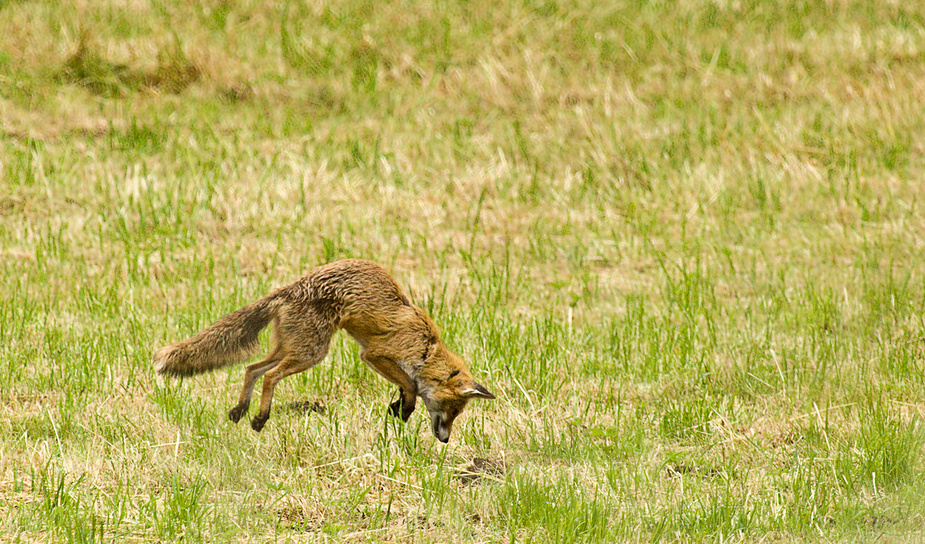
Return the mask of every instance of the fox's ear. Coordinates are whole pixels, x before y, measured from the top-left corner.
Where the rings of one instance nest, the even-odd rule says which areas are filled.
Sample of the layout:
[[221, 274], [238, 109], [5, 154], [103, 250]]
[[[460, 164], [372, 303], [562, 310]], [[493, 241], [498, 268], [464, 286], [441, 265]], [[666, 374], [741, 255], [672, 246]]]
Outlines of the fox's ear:
[[470, 383], [459, 393], [466, 398], [476, 398], [493, 399], [497, 398], [483, 386], [475, 382]]

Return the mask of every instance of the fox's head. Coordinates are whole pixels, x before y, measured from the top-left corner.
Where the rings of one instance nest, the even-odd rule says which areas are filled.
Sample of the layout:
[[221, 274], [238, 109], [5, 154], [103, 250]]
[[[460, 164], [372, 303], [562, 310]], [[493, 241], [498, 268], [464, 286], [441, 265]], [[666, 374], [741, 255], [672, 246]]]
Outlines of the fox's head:
[[454, 421], [464, 409], [469, 400], [476, 398], [495, 399], [494, 395], [474, 380], [462, 359], [452, 353], [439, 343], [437, 347], [418, 376], [418, 393], [426, 406], [430, 415], [433, 433], [437, 439], [444, 443], [448, 442]]

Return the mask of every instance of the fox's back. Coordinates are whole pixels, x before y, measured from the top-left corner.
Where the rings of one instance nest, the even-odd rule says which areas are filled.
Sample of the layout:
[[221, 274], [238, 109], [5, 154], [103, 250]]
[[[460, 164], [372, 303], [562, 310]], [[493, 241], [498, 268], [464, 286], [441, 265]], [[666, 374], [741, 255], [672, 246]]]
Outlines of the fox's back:
[[359, 333], [377, 334], [392, 327], [393, 323], [413, 308], [392, 276], [376, 263], [358, 259], [347, 259], [328, 264], [315, 269], [298, 281], [282, 290], [289, 302], [297, 306], [308, 305], [322, 314], [333, 317], [337, 325], [355, 336]]
[[409, 305], [408, 301], [395, 281], [383, 268], [373, 262], [357, 259], [347, 259], [334, 262], [315, 269], [297, 283], [307, 298], [328, 301], [342, 305], [345, 309], [360, 305], [378, 306]]

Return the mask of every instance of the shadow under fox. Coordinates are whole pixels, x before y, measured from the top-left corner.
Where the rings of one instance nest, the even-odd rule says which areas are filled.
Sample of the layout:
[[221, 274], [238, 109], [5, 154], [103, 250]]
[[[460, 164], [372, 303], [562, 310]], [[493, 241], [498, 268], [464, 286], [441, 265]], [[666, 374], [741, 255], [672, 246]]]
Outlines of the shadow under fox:
[[267, 357], [246, 367], [244, 382], [238, 403], [228, 414], [235, 423], [247, 413], [256, 381], [264, 376], [259, 409], [250, 425], [259, 432], [269, 418], [274, 387], [284, 378], [315, 366], [325, 357], [333, 334], [342, 328], [360, 343], [362, 360], [401, 390], [399, 399], [390, 406], [390, 412], [406, 421], [414, 411], [416, 399], [419, 395], [430, 413], [433, 434], [442, 442], [448, 442], [453, 423], [471, 398], [496, 398], [473, 379], [464, 361], [444, 345], [432, 320], [420, 309], [410, 304], [393, 278], [374, 262], [350, 259], [335, 262], [316, 269], [298, 281], [221, 318], [215, 323], [187, 340], [161, 348], [153, 357], [157, 373], [175, 376], [190, 376], [246, 360], [259, 346], [258, 335], [270, 322], [274, 325], [273, 346]]

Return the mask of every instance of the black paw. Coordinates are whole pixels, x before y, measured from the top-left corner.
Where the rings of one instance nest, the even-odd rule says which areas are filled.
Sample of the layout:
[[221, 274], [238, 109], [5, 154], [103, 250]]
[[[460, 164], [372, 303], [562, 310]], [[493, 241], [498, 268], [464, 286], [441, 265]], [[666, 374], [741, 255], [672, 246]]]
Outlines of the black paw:
[[389, 404], [389, 414], [395, 417], [400, 417], [402, 414], [402, 403], [401, 399]]
[[238, 404], [238, 405], [231, 409], [228, 415], [229, 419], [236, 424], [247, 412], [249, 407], [249, 402]]
[[415, 407], [414, 402], [407, 406], [400, 397], [398, 400], [390, 404], [389, 409], [389, 413], [394, 417], [400, 417], [406, 423], [414, 411]]
[[258, 412], [258, 415], [254, 417], [251, 421], [251, 426], [254, 431], [260, 432], [268, 420], [269, 418], [269, 414], [262, 416]]

